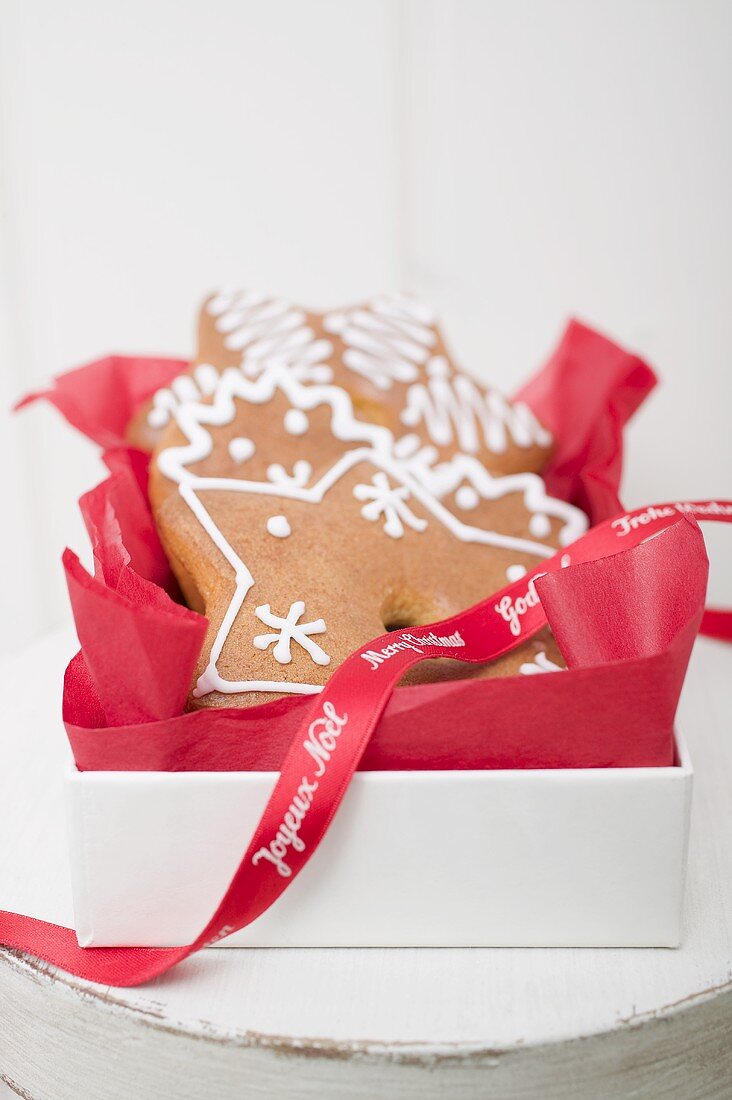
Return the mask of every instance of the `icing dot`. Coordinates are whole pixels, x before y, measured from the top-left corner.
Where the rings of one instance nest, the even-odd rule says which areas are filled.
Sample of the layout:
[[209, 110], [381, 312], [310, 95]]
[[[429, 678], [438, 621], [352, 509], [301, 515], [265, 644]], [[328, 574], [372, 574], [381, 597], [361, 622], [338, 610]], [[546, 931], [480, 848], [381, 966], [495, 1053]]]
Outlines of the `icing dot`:
[[536, 538], [545, 538], [549, 536], [551, 532], [551, 524], [549, 519], [544, 513], [536, 513], [531, 518], [529, 522], [529, 529], [531, 534]]
[[506, 570], [506, 575], [508, 580], [512, 583], [518, 581], [524, 576], [525, 576], [527, 571], [525, 567], [519, 564], [509, 566]]
[[284, 427], [290, 434], [297, 435], [301, 435], [305, 433], [310, 425], [307, 417], [303, 411], [298, 409], [289, 409], [284, 418]]
[[460, 487], [455, 494], [456, 503], [461, 509], [468, 510], [474, 509], [479, 503], [479, 497], [475, 489], [470, 486], [465, 485]]
[[277, 515], [269, 518], [266, 525], [268, 533], [273, 536], [279, 538], [287, 538], [291, 533], [291, 527], [286, 517], [282, 515]]
[[240, 463], [251, 457], [255, 452], [255, 446], [252, 440], [246, 437], [235, 437], [230, 441], [228, 449], [230, 456], [234, 462]]

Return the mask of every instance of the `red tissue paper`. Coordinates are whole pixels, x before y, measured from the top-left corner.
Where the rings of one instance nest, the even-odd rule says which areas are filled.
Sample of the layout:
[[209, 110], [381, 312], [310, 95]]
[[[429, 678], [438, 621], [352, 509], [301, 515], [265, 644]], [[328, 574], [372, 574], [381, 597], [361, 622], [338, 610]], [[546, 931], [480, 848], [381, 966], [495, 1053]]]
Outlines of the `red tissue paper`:
[[[111, 476], [79, 501], [94, 550], [94, 576], [90, 576], [68, 549], [63, 559], [81, 648], [66, 670], [63, 705], [64, 721], [77, 765], [82, 770], [277, 770], [312, 701], [292, 696], [259, 706], [183, 711], [207, 620], [182, 605], [147, 503], [147, 455], [127, 447], [124, 429], [143, 401], [187, 367], [179, 360], [110, 357], [59, 377], [50, 390], [29, 396], [22, 404], [42, 396], [56, 405], [68, 421], [103, 448]], [[665, 766], [674, 762], [673, 722], [688, 659], [703, 611], [707, 572], [706, 556], [699, 528], [689, 522], [631, 551], [557, 572], [540, 581], [542, 605], [569, 667], [562, 673], [397, 687], [359, 765], [361, 769], [536, 768]], [[549, 492], [584, 508], [593, 524], [618, 513], [624, 425], [656, 383], [652, 370], [641, 360], [586, 326], [571, 322], [550, 360], [518, 394], [553, 432], [557, 444], [545, 477]]]

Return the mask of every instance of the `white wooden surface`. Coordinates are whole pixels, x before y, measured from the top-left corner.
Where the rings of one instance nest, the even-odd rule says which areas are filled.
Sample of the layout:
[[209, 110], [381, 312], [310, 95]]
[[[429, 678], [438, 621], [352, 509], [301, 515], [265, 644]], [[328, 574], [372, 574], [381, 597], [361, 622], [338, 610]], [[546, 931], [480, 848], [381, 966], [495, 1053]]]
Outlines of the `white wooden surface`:
[[537, 0], [512, 4], [502, 0], [132, 0], [116, 4], [82, 0], [3, 0], [0, 17], [0, 464], [14, 473], [3, 486], [3, 520], [14, 536], [0, 539], [0, 575], [14, 579], [0, 591], [0, 607], [14, 620], [14, 633], [0, 632], [0, 653], [63, 621], [67, 605], [58, 556], [66, 543], [81, 551], [86, 544], [74, 502], [102, 473], [96, 454], [42, 406], [13, 420], [6, 411], [13, 398], [63, 369], [111, 351], [190, 353], [196, 302], [211, 285], [233, 279], [327, 307], [394, 286], [424, 293], [444, 316], [450, 338], [465, 365], [511, 391], [546, 355], [568, 314], [576, 313], [648, 355], [666, 382], [631, 429], [626, 501], [632, 506], [674, 495], [724, 494], [732, 453], [727, 411], [732, 394], [729, 256], [732, 252], [732, 131], [728, 118], [732, 89], [732, 4], [724, 0]]
[[[732, 1096], [732, 767], [730, 650], [705, 639], [698, 641], [680, 712], [696, 771], [685, 937], [681, 950], [452, 949], [288, 950], [208, 950], [167, 976], [138, 990], [110, 990], [74, 980], [12, 952], [0, 952], [0, 1073], [31, 1100], [238, 1097], [491, 1097], [551, 1100], [568, 1097], [714, 1099]], [[67, 630], [4, 662], [1, 682], [12, 685], [0, 734], [0, 906], [67, 923], [71, 921], [60, 783], [65, 745], [58, 714], [61, 668], [75, 645]]]

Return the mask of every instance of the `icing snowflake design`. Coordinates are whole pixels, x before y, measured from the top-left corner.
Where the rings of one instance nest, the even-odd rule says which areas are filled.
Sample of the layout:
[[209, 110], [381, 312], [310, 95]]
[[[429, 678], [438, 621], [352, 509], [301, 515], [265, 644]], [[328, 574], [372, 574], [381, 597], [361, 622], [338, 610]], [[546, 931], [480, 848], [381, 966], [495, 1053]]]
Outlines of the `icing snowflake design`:
[[272, 613], [268, 603], [255, 608], [255, 615], [266, 625], [275, 629], [275, 633], [258, 635], [252, 639], [256, 649], [265, 650], [269, 645], [273, 645], [273, 655], [279, 664], [289, 664], [292, 660], [291, 643], [293, 640], [305, 650], [316, 664], [324, 666], [330, 664], [330, 658], [318, 644], [312, 640], [311, 635], [325, 633], [326, 625], [322, 618], [306, 623], [298, 623], [306, 607], [304, 601], [296, 601], [291, 604], [287, 617], [278, 616]]
[[360, 512], [368, 521], [376, 522], [382, 514], [385, 519], [383, 531], [392, 538], [401, 538], [404, 533], [404, 524], [419, 532], [424, 531], [427, 526], [427, 522], [413, 514], [405, 502], [410, 496], [409, 488], [404, 485], [392, 487], [385, 472], [379, 471], [373, 476], [371, 484], [357, 484], [352, 492], [356, 499], [367, 502]]

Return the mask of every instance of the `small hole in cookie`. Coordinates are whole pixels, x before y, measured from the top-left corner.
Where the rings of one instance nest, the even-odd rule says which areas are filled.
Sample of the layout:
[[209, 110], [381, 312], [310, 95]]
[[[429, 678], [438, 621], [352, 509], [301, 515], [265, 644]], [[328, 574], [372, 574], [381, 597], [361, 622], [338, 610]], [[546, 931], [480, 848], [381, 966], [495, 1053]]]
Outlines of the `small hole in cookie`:
[[408, 619], [391, 618], [384, 622], [384, 626], [387, 631], [391, 632], [404, 629], [418, 625], [414, 622]]
[[442, 617], [440, 610], [436, 608], [433, 602], [418, 594], [405, 591], [390, 593], [383, 602], [380, 613], [384, 628], [389, 632], [417, 626], [434, 621]]

